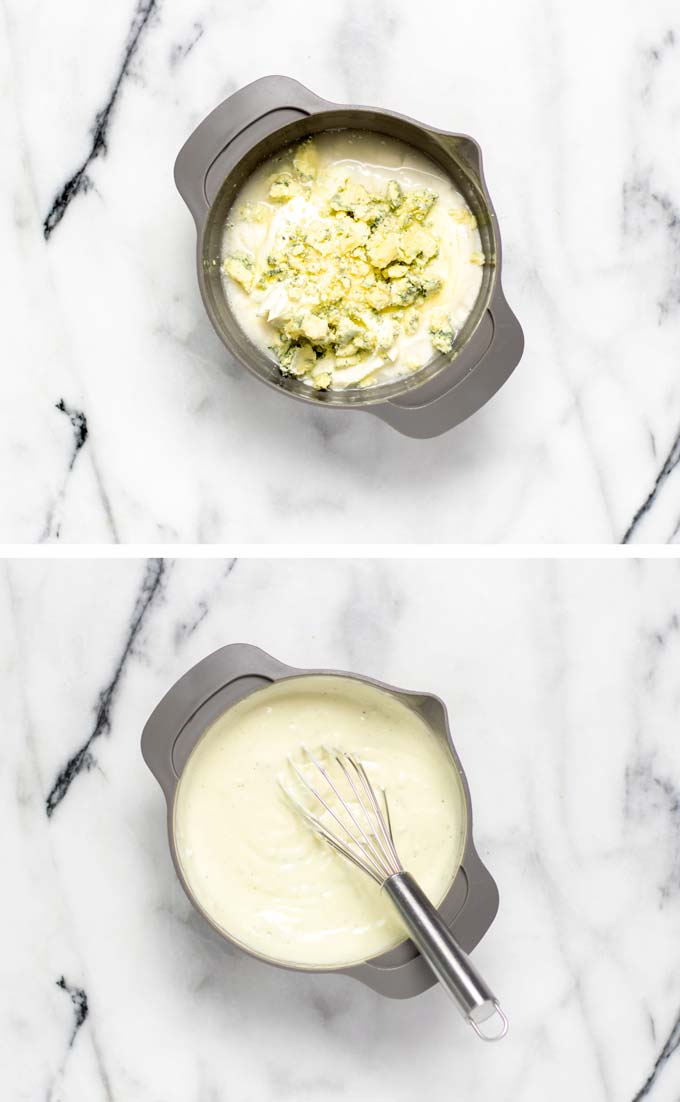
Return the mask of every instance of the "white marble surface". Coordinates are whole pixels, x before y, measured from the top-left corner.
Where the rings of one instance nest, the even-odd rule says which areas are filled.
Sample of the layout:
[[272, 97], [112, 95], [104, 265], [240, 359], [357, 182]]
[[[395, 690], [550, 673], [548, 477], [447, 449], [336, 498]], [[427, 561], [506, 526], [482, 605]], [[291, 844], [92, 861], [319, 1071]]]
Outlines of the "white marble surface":
[[[620, 5], [610, 0], [460, 4], [422, 0], [221, 4], [200, 0], [134, 0], [106, 5], [80, 0], [6, 0], [2, 7], [0, 131], [7, 155], [2, 179], [3, 373], [0, 424], [0, 538], [11, 541], [482, 541], [616, 542], [625, 537], [649, 542], [677, 540], [680, 522], [680, 276], [680, 184], [677, 171], [680, 35], [676, 0]], [[172, 183], [175, 153], [198, 121], [227, 94], [260, 75], [285, 71], [331, 100], [374, 103], [479, 138], [505, 242], [504, 285], [527, 334], [524, 361], [501, 393], [471, 421], [441, 439], [410, 442], [367, 415], [313, 411], [270, 392], [230, 361], [203, 314], [195, 278], [193, 224]]]
[[[678, 563], [526, 563], [236, 562], [131, 562], [13, 562], [0, 575], [1, 822], [6, 892], [0, 918], [0, 1042], [3, 1098], [15, 1102], [199, 1102], [366, 1099], [376, 1102], [410, 1102], [414, 1098], [572, 1102], [676, 1102], [680, 1094], [680, 800]], [[500, 887], [501, 912], [473, 956], [500, 994], [512, 1023], [503, 1045], [485, 1047], [467, 1030], [440, 989], [402, 1003], [386, 1001], [350, 979], [284, 973], [207, 942], [174, 876], [166, 843], [163, 798], [139, 756], [139, 735], [147, 715], [172, 682], [199, 658], [228, 641], [253, 641], [293, 665], [352, 668], [405, 687], [433, 691], [445, 697], [472, 791], [477, 843]]]

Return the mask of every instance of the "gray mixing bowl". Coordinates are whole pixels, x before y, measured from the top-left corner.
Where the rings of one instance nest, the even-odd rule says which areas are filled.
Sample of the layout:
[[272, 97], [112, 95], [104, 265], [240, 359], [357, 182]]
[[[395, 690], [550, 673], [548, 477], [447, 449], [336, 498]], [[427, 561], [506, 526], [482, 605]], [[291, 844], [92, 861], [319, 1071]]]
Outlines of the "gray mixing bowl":
[[289, 667], [252, 645], [236, 644], [226, 646], [203, 659], [176, 682], [153, 711], [144, 728], [141, 743], [143, 757], [161, 787], [167, 803], [167, 826], [170, 850], [179, 880], [192, 904], [222, 941], [227, 941], [252, 956], [279, 967], [308, 972], [335, 972], [355, 977], [379, 993], [393, 998], [406, 998], [421, 993], [437, 981], [411, 941], [405, 941], [389, 951], [359, 964], [338, 968], [297, 966], [261, 957], [224, 933], [201, 907], [184, 878], [174, 833], [174, 801], [180, 777], [195, 744], [220, 715], [245, 697], [280, 680], [322, 675], [358, 680], [385, 690], [421, 717], [445, 742], [460, 778], [467, 814], [464, 846], [461, 863], [438, 910], [464, 950], [469, 953], [481, 939], [493, 921], [498, 908], [498, 892], [495, 883], [474, 848], [469, 788], [450, 735], [446, 709], [442, 701], [433, 695], [398, 689], [361, 675], [327, 670], [303, 670]]
[[[435, 129], [398, 114], [374, 108], [340, 105], [325, 101], [297, 82], [284, 76], [264, 77], [233, 94], [210, 113], [184, 144], [175, 163], [175, 182], [196, 223], [198, 279], [203, 302], [215, 330], [232, 355], [262, 381], [289, 396], [325, 408], [359, 409], [373, 413], [405, 435], [424, 438], [439, 435], [465, 419], [487, 402], [505, 382], [521, 358], [524, 343], [521, 328], [505, 300], [501, 286], [501, 244], [497, 221], [483, 177], [481, 150], [472, 138]], [[396, 381], [364, 389], [354, 388], [342, 391], [317, 391], [292, 376], [283, 376], [275, 363], [248, 339], [226, 301], [221, 278], [221, 241], [229, 210], [242, 185], [262, 161], [310, 135], [339, 128], [371, 131], [404, 141], [424, 153], [450, 176], [477, 218], [485, 259], [481, 289], [476, 303], [450, 354], [437, 356], [420, 371]]]

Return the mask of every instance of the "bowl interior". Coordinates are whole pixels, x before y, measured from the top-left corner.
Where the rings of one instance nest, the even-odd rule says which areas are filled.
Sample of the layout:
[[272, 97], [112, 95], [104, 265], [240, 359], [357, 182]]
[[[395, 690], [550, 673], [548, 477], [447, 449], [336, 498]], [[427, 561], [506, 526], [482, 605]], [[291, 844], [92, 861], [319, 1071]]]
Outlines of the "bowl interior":
[[[464, 823], [458, 858], [451, 870], [451, 879], [442, 902], [449, 922], [458, 913], [466, 901], [468, 887], [465, 875], [460, 875], [470, 835], [471, 814], [467, 786], [456, 754], [449, 739], [443, 707], [436, 697], [390, 689], [363, 678], [331, 673], [312, 673], [277, 679], [274, 683], [268, 679], [246, 679], [237, 700], [230, 691], [227, 699], [221, 688], [192, 716], [177, 737], [173, 750], [173, 765], [180, 778], [169, 813], [169, 831], [173, 860], [183, 888], [194, 906], [218, 934], [254, 957], [279, 966], [304, 971], [329, 971], [353, 968], [365, 962], [357, 961], [321, 966], [291, 963], [267, 956], [240, 941], [217, 923], [195, 895], [184, 872], [176, 841], [176, 814], [183, 771], [193, 752], [218, 718], [241, 701], [272, 689], [276, 692], [293, 683], [296, 689], [302, 681], [310, 692], [318, 691], [321, 682], [338, 681], [352, 681], [380, 692], [386, 692], [419, 716], [444, 747], [452, 760], [464, 811]], [[370, 959], [372, 964], [385, 968], [396, 968], [410, 960], [418, 954], [410, 941], [405, 940]]]
[[[217, 332], [225, 344], [251, 371], [268, 384], [307, 401], [334, 406], [347, 407], [385, 402], [413, 390], [447, 370], [453, 372], [455, 385], [456, 358], [476, 330], [487, 308], [496, 278], [497, 241], [495, 223], [479, 179], [458, 151], [459, 138], [431, 131], [398, 117], [367, 109], [353, 108], [319, 113], [296, 121], [275, 131], [250, 149], [227, 176], [214, 198], [199, 243], [199, 280], [206, 309]], [[486, 262], [482, 270], [482, 282], [476, 302], [465, 324], [458, 334], [452, 352], [446, 355], [439, 354], [421, 370], [396, 381], [367, 388], [351, 388], [341, 391], [316, 391], [293, 376], [283, 376], [274, 362], [249, 340], [230, 308], [223, 288], [220, 268], [223, 230], [230, 209], [242, 186], [260, 163], [295, 142], [322, 131], [342, 129], [366, 130], [410, 144], [428, 157], [451, 178], [476, 217]]]

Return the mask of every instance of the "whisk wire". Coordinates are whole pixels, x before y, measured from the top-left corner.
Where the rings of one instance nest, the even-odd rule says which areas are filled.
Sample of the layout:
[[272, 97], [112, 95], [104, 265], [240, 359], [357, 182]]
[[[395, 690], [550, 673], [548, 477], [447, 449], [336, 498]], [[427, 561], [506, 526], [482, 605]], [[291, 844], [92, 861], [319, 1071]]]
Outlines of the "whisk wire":
[[[391, 875], [392, 870], [386, 858], [369, 811], [364, 802], [345, 766], [342, 757], [346, 756], [356, 771], [358, 766], [349, 755], [342, 755], [339, 751], [330, 750], [326, 747], [326, 752], [333, 758], [340, 767], [346, 779], [368, 825], [368, 832], [347, 801], [342, 795], [329, 772], [321, 765], [310, 751], [306, 751], [308, 757], [321, 773], [330, 785], [348, 816], [360, 833], [363, 843], [361, 849], [366, 859], [372, 858], [376, 865], [382, 882]], [[347, 835], [353, 838], [355, 844], [359, 844], [344, 823]]]
[[[340, 794], [328, 773], [306, 748], [304, 752], [324, 777], [335, 794], [344, 810], [348, 811], [357, 828], [364, 837], [368, 845], [355, 835], [318, 790], [309, 782], [302, 771], [291, 758], [287, 760], [300, 781], [309, 792], [325, 809], [351, 842], [363, 856], [365, 863], [361, 863], [360, 867], [369, 872], [377, 882], [382, 883], [387, 876], [381, 863], [378, 876], [373, 867], [376, 862], [375, 851]], [[304, 813], [307, 821], [317, 829], [340, 853], [358, 861], [357, 856], [342, 839], [333, 834], [321, 820], [306, 809], [284, 787], [284, 791]]]
[[393, 851], [397, 860], [399, 860], [394, 845], [391, 818], [386, 790], [381, 788], [381, 792], [384, 805], [384, 812]]
[[337, 800], [347, 820], [332, 805], [323, 793], [308, 778], [296, 762], [289, 756], [288, 764], [304, 788], [328, 814], [341, 831], [340, 837], [318, 816], [312, 812], [279, 780], [280, 785], [285, 795], [310, 826], [341, 855], [346, 857], [381, 885], [397, 872], [403, 871], [393, 841], [386, 795], [382, 792], [385, 809], [383, 813], [362, 763], [358, 762], [349, 754], [323, 746], [324, 752], [337, 764], [349, 787], [359, 809], [358, 815], [340, 790], [330, 771], [306, 748], [302, 748], [305, 757], [315, 768]]
[[385, 806], [386, 820], [378, 803], [374, 789], [367, 775], [363, 764], [348, 756], [348, 760], [359, 775], [368, 798], [372, 805], [379, 828], [389, 855], [392, 859], [396, 867], [390, 869], [391, 874], [400, 871], [402, 867], [395, 847], [393, 838], [386, 793], [384, 789], [381, 790]]
[[[367, 841], [386, 878], [393, 873], [389, 860], [390, 853], [386, 854], [378, 832], [385, 834], [379, 809], [376, 803], [367, 778], [362, 772], [362, 768], [353, 758], [338, 751], [333, 751], [328, 748], [324, 748], [329, 755], [334, 758], [345, 777], [370, 827], [378, 848], [370, 841], [354, 815], [350, 806], [346, 805], [347, 812], [358, 827]], [[362, 785], [374, 811], [378, 829], [371, 814], [371, 809], [367, 807], [350, 774], [342, 758], [346, 758], [361, 780]]]

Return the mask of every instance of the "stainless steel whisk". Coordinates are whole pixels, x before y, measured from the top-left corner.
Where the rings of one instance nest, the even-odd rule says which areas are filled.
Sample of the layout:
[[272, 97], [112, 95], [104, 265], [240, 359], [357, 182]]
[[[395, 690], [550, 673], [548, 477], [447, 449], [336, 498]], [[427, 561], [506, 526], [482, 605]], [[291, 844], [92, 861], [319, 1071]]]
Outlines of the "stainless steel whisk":
[[[370, 781], [362, 763], [345, 751], [322, 747], [330, 766], [323, 763], [307, 748], [300, 749], [305, 762], [313, 767], [312, 775], [322, 781], [325, 788], [321, 791], [308, 778], [302, 768], [289, 756], [288, 763], [300, 783], [312, 798], [315, 808], [323, 808], [332, 822], [324, 821], [301, 801], [281, 779], [280, 784], [287, 798], [311, 829], [344, 857], [367, 874], [386, 891], [396, 908], [411, 938], [439, 981], [453, 997], [461, 1013], [480, 1038], [489, 1041], [502, 1039], [507, 1033], [508, 1022], [496, 998], [414, 878], [403, 868], [395, 847], [386, 792], [380, 788], [380, 797]], [[492, 1033], [483, 1032], [481, 1024], [497, 1018], [499, 1029]], [[347, 783], [349, 800], [339, 789]]]

